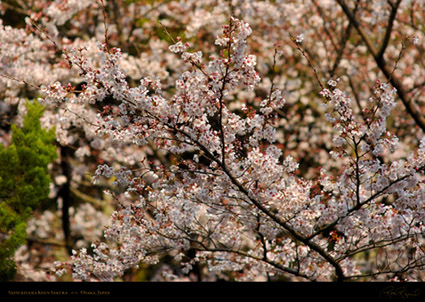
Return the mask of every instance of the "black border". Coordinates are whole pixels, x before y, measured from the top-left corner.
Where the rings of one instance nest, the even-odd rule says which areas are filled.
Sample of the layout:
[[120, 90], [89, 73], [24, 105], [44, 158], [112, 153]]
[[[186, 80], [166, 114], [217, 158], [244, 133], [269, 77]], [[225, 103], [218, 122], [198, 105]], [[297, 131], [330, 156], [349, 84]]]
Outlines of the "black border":
[[306, 301], [312, 298], [316, 301], [340, 301], [362, 299], [358, 302], [369, 301], [425, 301], [425, 283], [409, 282], [405, 283], [365, 282], [340, 283], [324, 282], [309, 283], [305, 282], [204, 282], [199, 283], [179, 282], [92, 282], [5, 282], [0, 284], [0, 301], [9, 301], [28, 297], [53, 298], [57, 301], [62, 298], [90, 297], [95, 299], [102, 298], [113, 298], [138, 297], [149, 300], [161, 301], [165, 299], [192, 300], [214, 299], [225, 300], [232, 298], [236, 302], [242, 299], [250, 301], [259, 299], [263, 301], [269, 299], [276, 302], [289, 300]]

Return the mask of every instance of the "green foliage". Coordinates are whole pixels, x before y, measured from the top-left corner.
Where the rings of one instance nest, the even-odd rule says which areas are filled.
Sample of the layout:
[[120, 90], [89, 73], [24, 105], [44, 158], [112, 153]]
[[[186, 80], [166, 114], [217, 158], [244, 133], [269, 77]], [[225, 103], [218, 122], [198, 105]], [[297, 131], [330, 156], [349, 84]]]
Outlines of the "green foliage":
[[27, 221], [40, 203], [48, 197], [49, 191], [50, 177], [47, 165], [57, 157], [55, 143], [55, 129], [47, 131], [42, 128], [40, 122], [44, 109], [39, 103], [26, 101], [27, 112], [21, 129], [12, 124], [12, 143], [6, 148], [0, 144], [0, 281], [12, 280], [16, 272], [13, 256], [17, 248], [25, 243]]

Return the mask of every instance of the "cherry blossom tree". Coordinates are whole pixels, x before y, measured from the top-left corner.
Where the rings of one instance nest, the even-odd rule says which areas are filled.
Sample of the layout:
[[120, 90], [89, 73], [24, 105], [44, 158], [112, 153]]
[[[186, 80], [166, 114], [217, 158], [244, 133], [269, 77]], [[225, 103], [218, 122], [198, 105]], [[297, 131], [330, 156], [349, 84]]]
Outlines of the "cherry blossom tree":
[[[56, 273], [47, 277], [56, 280], [70, 274], [75, 280], [110, 281], [130, 277], [151, 269], [149, 280], [374, 280], [423, 280], [425, 201], [424, 183], [425, 153], [423, 110], [423, 61], [420, 56], [423, 38], [423, 8], [418, 1], [264, 1], [52, 1], [35, 0], [30, 4], [13, 1], [0, 2], [6, 17], [0, 27], [1, 54], [4, 109], [12, 122], [19, 123], [25, 110], [20, 99], [25, 97], [36, 98], [47, 107], [42, 122], [46, 128], [55, 126], [60, 157], [52, 166], [51, 205], [28, 223], [28, 243], [16, 252], [15, 259], [25, 279], [44, 278], [35, 272], [50, 266]], [[47, 245], [55, 249], [38, 269], [27, 259], [37, 251], [42, 254]]]

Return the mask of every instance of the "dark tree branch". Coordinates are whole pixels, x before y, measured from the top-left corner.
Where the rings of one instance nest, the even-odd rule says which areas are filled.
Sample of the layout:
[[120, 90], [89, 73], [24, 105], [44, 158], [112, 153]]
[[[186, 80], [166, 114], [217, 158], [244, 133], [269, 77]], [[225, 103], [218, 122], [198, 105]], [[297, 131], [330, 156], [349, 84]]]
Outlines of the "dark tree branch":
[[71, 149], [67, 147], [61, 147], [60, 151], [61, 157], [61, 166], [63, 175], [68, 179], [60, 188], [57, 197], [62, 197], [62, 228], [64, 235], [65, 245], [69, 254], [71, 255], [72, 247], [72, 241], [70, 225], [70, 221], [69, 210], [72, 205], [73, 201], [71, 194], [71, 185], [72, 169], [69, 160]]
[[425, 132], [425, 118], [419, 111], [416, 104], [415, 105], [409, 97], [408, 93], [400, 81], [393, 75], [393, 71], [388, 65], [385, 60], [383, 56], [379, 56], [379, 53], [374, 46], [364, 29], [345, 2], [344, 0], [336, 0], [344, 12], [347, 17], [352, 23], [360, 35], [374, 59], [377, 65], [387, 79], [396, 90], [398, 95], [401, 100], [407, 111], [414, 120], [419, 127]]
[[378, 57], [382, 59], [384, 55], [386, 49], [389, 43], [394, 23], [397, 13], [397, 11], [402, 0], [398, 0], [395, 4], [390, 4], [391, 6], [391, 11], [388, 22], [383, 42], [382, 43], [381, 47], [377, 55]]

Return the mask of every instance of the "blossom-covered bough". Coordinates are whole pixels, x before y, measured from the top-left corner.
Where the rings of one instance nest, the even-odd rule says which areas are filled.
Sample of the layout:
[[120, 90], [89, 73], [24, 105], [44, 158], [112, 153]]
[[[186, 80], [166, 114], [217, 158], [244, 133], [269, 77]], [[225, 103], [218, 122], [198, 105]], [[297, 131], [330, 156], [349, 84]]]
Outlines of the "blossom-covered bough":
[[[423, 264], [422, 240], [424, 213], [423, 175], [425, 143], [405, 161], [399, 160], [389, 164], [380, 161], [379, 154], [397, 148], [397, 137], [386, 131], [386, 120], [395, 105], [395, 90], [385, 83], [378, 83], [364, 122], [357, 121], [352, 112], [350, 99], [331, 80], [321, 93], [328, 108], [328, 119], [336, 131], [334, 156], [343, 158], [345, 165], [342, 175], [330, 179], [324, 171], [317, 183], [292, 175], [297, 166], [290, 155], [281, 161], [282, 152], [275, 144], [275, 111], [286, 103], [277, 88], [261, 104], [260, 112], [243, 110], [238, 113], [229, 111], [225, 96], [240, 85], [251, 91], [260, 80], [255, 70], [256, 57], [247, 53], [246, 38], [252, 33], [248, 24], [232, 17], [229, 24], [223, 27], [223, 34], [216, 39], [216, 44], [223, 49], [220, 56], [204, 64], [201, 52], [187, 52], [188, 46], [179, 41], [169, 48], [192, 66], [176, 82], [176, 93], [170, 97], [162, 96], [160, 84], [143, 78], [139, 87], [129, 88], [119, 64], [120, 49], [108, 49], [104, 44], [99, 48], [103, 61], [101, 68], [93, 68], [77, 53], [68, 60], [82, 69], [87, 85], [74, 101], [84, 103], [86, 99], [99, 101], [108, 96], [119, 102], [119, 110], [114, 111], [107, 107], [99, 116], [99, 133], [125, 139], [139, 145], [152, 141], [169, 154], [192, 154], [193, 158], [177, 161], [174, 165], [141, 169], [137, 171], [116, 171], [107, 166], [98, 167], [97, 176], [115, 177], [116, 181], [127, 186], [127, 193], [139, 195], [140, 201], [120, 208], [113, 214], [111, 225], [105, 232], [105, 238], [116, 246], [109, 246], [105, 243], [93, 244], [93, 255], [88, 254], [86, 248], [74, 253], [72, 265], [74, 278], [110, 281], [141, 262], [156, 263], [160, 253], [169, 252], [182, 261], [183, 271], [190, 271], [197, 262], [206, 263], [210, 271], [243, 271], [241, 278], [251, 279], [258, 275], [288, 274], [309, 280], [334, 279], [340, 281], [356, 277], [420, 268]], [[361, 272], [361, 262], [355, 261], [355, 255], [371, 251], [385, 254], [370, 272]], [[143, 176], [150, 173], [156, 177], [152, 184], [147, 184]], [[194, 258], [183, 260], [184, 251], [195, 251]], [[57, 90], [46, 89], [44, 96], [47, 101]]]
[[[160, 279], [171, 280], [196, 272], [198, 279], [233, 278], [240, 280], [360, 280], [423, 279], [424, 255], [425, 194], [424, 190], [425, 140], [418, 135], [419, 147], [405, 150], [406, 143], [387, 127], [397, 122], [391, 114], [396, 107], [402, 83], [394, 80], [397, 74], [386, 65], [381, 80], [375, 78], [366, 93], [358, 93], [354, 73], [349, 77], [350, 89], [342, 87], [343, 80], [334, 77], [347, 45], [337, 48], [336, 61], [331, 65], [326, 84], [321, 83], [323, 68], [316, 68], [311, 51], [305, 48], [310, 33], [295, 32], [291, 47], [299, 50], [300, 60], [307, 59], [307, 69], [315, 75], [312, 85], [293, 83], [298, 91], [311, 89], [316, 96], [310, 117], [325, 116], [324, 121], [311, 124], [326, 133], [325, 142], [310, 142], [308, 132], [317, 129], [293, 130], [304, 127], [304, 120], [293, 113], [295, 106], [284, 78], [277, 75], [280, 60], [284, 60], [289, 48], [278, 43], [272, 45], [268, 60], [272, 62], [268, 77], [259, 75], [258, 69], [264, 69], [264, 58], [253, 54], [250, 45], [255, 43], [251, 26], [237, 15], [246, 15], [249, 20], [251, 11], [241, 12], [234, 4], [228, 13], [223, 7], [209, 13], [231, 15], [211, 44], [214, 50], [202, 48], [198, 43], [168, 34], [166, 21], [159, 28], [171, 43], [159, 56], [172, 63], [168, 69], [156, 71], [158, 77], [129, 74], [132, 60], [121, 49], [129, 45], [113, 46], [109, 30], [114, 30], [122, 42], [125, 35], [122, 25], [108, 30], [105, 19], [98, 30], [102, 42], [57, 43], [53, 36], [55, 25], [63, 25], [77, 12], [95, 4], [66, 1], [69, 7], [63, 15], [56, 2], [46, 10], [48, 27], [36, 29], [47, 37], [46, 44], [62, 54], [61, 73], [51, 82], [38, 80], [40, 100], [56, 113], [52, 115], [62, 127], [57, 130], [58, 140], [63, 147], [79, 141], [76, 157], [99, 156], [92, 181], [94, 186], [108, 185], [105, 194], [117, 204], [102, 238], [89, 245], [74, 249], [70, 260], [54, 262], [59, 277], [70, 269], [73, 279], [112, 281], [124, 275], [131, 269], [145, 265], [159, 266], [165, 255], [171, 256], [179, 268], [164, 267]], [[320, 167], [306, 167], [299, 155], [286, 152], [295, 141], [294, 151], [305, 152], [311, 143], [311, 154], [321, 145], [327, 154]], [[278, 18], [259, 4], [250, 5], [273, 20]], [[23, 82], [8, 80], [16, 85], [31, 81], [21, 74], [11, 74]], [[188, 32], [193, 33], [204, 25], [193, 22]], [[106, 19], [104, 3], [98, 5], [99, 16]], [[84, 139], [71, 131], [76, 128], [81, 129]], [[360, 29], [360, 24], [351, 20], [350, 26]], [[79, 85], [67, 84], [69, 77]], [[320, 5], [311, 1], [321, 14]], [[288, 138], [292, 130], [297, 139]], [[196, 14], [206, 13], [199, 7]], [[289, 126], [294, 120], [301, 123]], [[307, 147], [300, 147], [305, 139]]]

